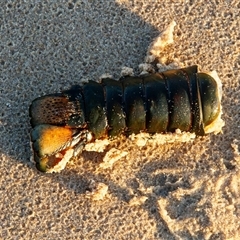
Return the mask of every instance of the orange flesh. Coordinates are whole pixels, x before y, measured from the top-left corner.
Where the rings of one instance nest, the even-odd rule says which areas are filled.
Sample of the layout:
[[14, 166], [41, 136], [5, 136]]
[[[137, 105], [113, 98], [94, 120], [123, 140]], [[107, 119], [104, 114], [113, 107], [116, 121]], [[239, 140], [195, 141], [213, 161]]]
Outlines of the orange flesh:
[[49, 126], [42, 129], [41, 128], [41, 132], [39, 140], [39, 150], [41, 151], [41, 155], [50, 155], [55, 152], [66, 144], [72, 137], [72, 133], [71, 129], [62, 127], [51, 126]]

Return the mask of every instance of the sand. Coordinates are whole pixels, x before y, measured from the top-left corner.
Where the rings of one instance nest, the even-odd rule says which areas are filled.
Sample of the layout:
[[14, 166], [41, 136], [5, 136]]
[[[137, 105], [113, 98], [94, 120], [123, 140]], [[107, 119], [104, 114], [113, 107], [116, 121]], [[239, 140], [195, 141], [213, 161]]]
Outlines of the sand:
[[[0, 92], [0, 134], [0, 204], [1, 214], [0, 239], [212, 239], [240, 239], [240, 137], [240, 106], [239, 102], [240, 88], [240, 34], [239, 30], [240, 14], [240, 5], [238, 1], [151, 1], [106, 0], [100, 1], [47, 1], [16, 1], [0, 3]], [[29, 142], [30, 126], [28, 112], [28, 107], [33, 99], [42, 95], [57, 92], [88, 80], [97, 80], [102, 74], [111, 74], [118, 80], [123, 66], [133, 68], [135, 75], [140, 72], [138, 65], [144, 62], [149, 44], [174, 20], [176, 24], [172, 44], [163, 51], [162, 62], [172, 68], [188, 66], [197, 64], [202, 72], [216, 70], [223, 84], [223, 92], [222, 101], [224, 126], [222, 134], [212, 134], [185, 142], [169, 142], [161, 145], [152, 140], [146, 144], [137, 144], [133, 138], [114, 141], [101, 152], [87, 151], [69, 163], [61, 173], [44, 174], [38, 171], [30, 160], [32, 154]], [[115, 161], [107, 161], [108, 156], [121, 156]]]

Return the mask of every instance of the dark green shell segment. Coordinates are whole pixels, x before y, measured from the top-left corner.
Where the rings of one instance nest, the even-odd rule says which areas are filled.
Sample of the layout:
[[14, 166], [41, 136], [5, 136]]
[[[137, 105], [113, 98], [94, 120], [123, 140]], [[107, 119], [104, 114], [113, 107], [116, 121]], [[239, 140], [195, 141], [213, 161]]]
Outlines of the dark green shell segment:
[[197, 66], [195, 65], [187, 68], [181, 69], [185, 75], [187, 81], [188, 81], [190, 92], [191, 111], [192, 113], [192, 125], [191, 132], [195, 132], [197, 136], [198, 135], [202, 136], [205, 134], [204, 131], [203, 117], [202, 110], [201, 98], [200, 95], [199, 84], [196, 76], [198, 75], [197, 70]]
[[167, 130], [169, 119], [168, 99], [167, 96], [168, 92], [165, 84], [165, 80], [163, 75], [158, 73], [156, 73], [144, 77], [144, 93], [146, 101], [146, 128], [149, 133], [157, 133], [164, 132]]
[[170, 70], [163, 73], [166, 82], [166, 86], [168, 90], [169, 117], [169, 121], [167, 129], [170, 133], [171, 132], [178, 128], [184, 131], [190, 131], [192, 124], [192, 116], [190, 98], [190, 91], [188, 82], [184, 73], [184, 70]]
[[205, 125], [209, 125], [210, 124], [216, 119], [219, 114], [220, 110], [220, 105], [218, 95], [218, 90], [216, 81], [209, 75], [205, 73], [198, 73], [197, 76], [198, 79], [200, 92], [201, 100], [202, 105], [201, 106], [203, 114], [203, 121]]
[[105, 78], [101, 82], [104, 88], [105, 93], [106, 107], [108, 126], [109, 130], [108, 131], [108, 135], [111, 137], [118, 136], [123, 133], [126, 129], [126, 116], [125, 112], [123, 108], [123, 87], [121, 82], [109, 78]]
[[107, 136], [107, 132], [108, 124], [107, 120], [105, 104], [105, 100], [103, 88], [103, 85], [99, 83], [93, 81], [89, 81], [87, 84], [83, 85], [83, 94], [85, 102], [86, 118], [86, 122], [88, 122], [88, 130], [94, 134], [95, 138], [100, 138], [106, 136]]
[[85, 119], [85, 111], [86, 113], [85, 106], [82, 92], [82, 88], [80, 86], [76, 85], [77, 86], [73, 86], [70, 90], [67, 90], [63, 91], [63, 95], [68, 99], [68, 101], [74, 104], [74, 110], [69, 117], [69, 118], [66, 125], [73, 127], [79, 127], [77, 128], [84, 127], [85, 127], [86, 122]]
[[146, 131], [146, 111], [144, 95], [143, 83], [143, 79], [140, 77], [127, 77], [120, 79], [123, 85], [123, 103], [126, 116], [126, 123], [128, 134], [132, 134], [133, 133], [137, 134], [141, 131]]
[[155, 133], [179, 130], [194, 132], [198, 135], [204, 135], [204, 127], [211, 123], [218, 117], [220, 110], [220, 100], [218, 94], [217, 82], [209, 75], [204, 73], [198, 73], [196, 65], [191, 67], [134, 77], [130, 76], [122, 78], [118, 81], [108, 78], [102, 79], [101, 83], [90, 81], [82, 86], [76, 86], [68, 90], [61, 93], [48, 95], [35, 99], [30, 106], [31, 125], [34, 127], [40, 124], [47, 124], [61, 126], [67, 126], [71, 128], [78, 128], [87, 130], [93, 134], [94, 138], [114, 137], [124, 134], [138, 133], [142, 131], [151, 133]]

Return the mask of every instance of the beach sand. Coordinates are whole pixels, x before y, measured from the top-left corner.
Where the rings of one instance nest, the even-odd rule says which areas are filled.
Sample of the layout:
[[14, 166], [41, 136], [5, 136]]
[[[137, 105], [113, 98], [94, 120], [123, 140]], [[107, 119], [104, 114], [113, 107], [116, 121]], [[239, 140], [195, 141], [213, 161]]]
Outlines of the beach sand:
[[[176, 1], [144, 0], [135, 1], [123, 0], [83, 1], [22, 1], [0, 2], [0, 107], [0, 208], [1, 214], [0, 239], [164, 239], [240, 239], [240, 62], [240, 6], [239, 1]], [[133, 68], [135, 75], [139, 73], [139, 64], [143, 63], [150, 43], [174, 20], [176, 24], [173, 36], [174, 42], [163, 51], [163, 61], [169, 66], [175, 68], [198, 64], [200, 72], [216, 70], [223, 84], [223, 92], [222, 101], [224, 126], [222, 134], [199, 137], [186, 142], [170, 142], [158, 145], [154, 140], [142, 145], [141, 138], [139, 144], [132, 138], [115, 140], [101, 152], [92, 151], [90, 148], [68, 164], [62, 172], [49, 174], [39, 172], [30, 160], [32, 155], [29, 136], [30, 128], [28, 109], [33, 99], [42, 95], [58, 92], [71, 86], [89, 80], [98, 80], [102, 74], [111, 74], [118, 80], [123, 66]], [[114, 161], [105, 160], [120, 156]]]

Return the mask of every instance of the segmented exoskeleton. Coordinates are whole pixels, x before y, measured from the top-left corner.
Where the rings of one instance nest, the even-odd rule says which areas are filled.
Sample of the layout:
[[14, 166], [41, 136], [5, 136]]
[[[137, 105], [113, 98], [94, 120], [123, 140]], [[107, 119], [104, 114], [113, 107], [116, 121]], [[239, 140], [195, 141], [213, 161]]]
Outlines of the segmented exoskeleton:
[[220, 100], [217, 83], [211, 76], [205, 73], [197, 73], [197, 65], [186, 68], [145, 75], [123, 77], [118, 81], [108, 78], [103, 79], [100, 83], [90, 81], [82, 86], [75, 86], [61, 93], [47, 95], [36, 99], [31, 103], [30, 110], [31, 124], [33, 128], [31, 132], [31, 139], [33, 144], [34, 156], [35, 161], [39, 170], [44, 171], [59, 171], [59, 165], [65, 165], [70, 158], [82, 151], [86, 142], [107, 137], [116, 137], [122, 134], [129, 135], [133, 133], [146, 132], [152, 134], [157, 133], [172, 132], [178, 129], [193, 132], [197, 135], [203, 135], [208, 132], [208, 127], [214, 124], [221, 112], [220, 105]]

